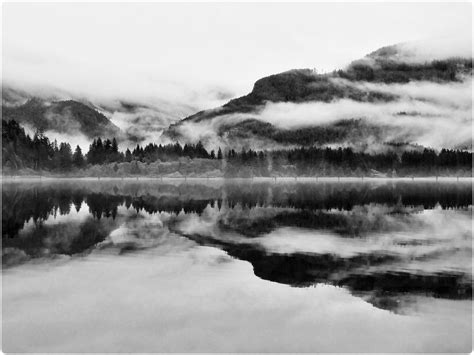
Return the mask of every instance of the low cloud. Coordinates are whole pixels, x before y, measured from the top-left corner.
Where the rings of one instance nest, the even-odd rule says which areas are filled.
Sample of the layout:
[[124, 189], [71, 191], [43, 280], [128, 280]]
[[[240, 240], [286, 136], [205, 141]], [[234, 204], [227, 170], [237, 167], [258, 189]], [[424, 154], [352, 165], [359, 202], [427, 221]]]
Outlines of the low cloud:
[[398, 52], [395, 58], [406, 62], [423, 62], [435, 60], [442, 60], [455, 57], [459, 57], [468, 58], [472, 57], [472, 35], [469, 33], [458, 33], [456, 36], [442, 37], [402, 43], [396, 45]]
[[47, 130], [49, 131], [45, 131], [45, 136], [49, 138], [50, 142], [57, 141], [58, 145], [62, 142], [66, 142], [70, 144], [73, 152], [78, 145], [81, 149], [83, 154], [86, 154], [88, 151], [92, 140], [79, 132], [72, 134], [65, 133], [61, 133], [51, 130]]
[[185, 122], [178, 131], [187, 139], [192, 140], [203, 139], [208, 142], [214, 142], [226, 139], [217, 134], [221, 126], [228, 124], [234, 124], [249, 119], [255, 119], [270, 123], [279, 128], [288, 130], [305, 127], [330, 125], [348, 119], [361, 119], [365, 122], [386, 129], [382, 140], [415, 143], [434, 148], [466, 146], [471, 142], [472, 79], [466, 77], [464, 81], [452, 83], [414, 82], [403, 84], [364, 83], [335, 79], [335, 83], [342, 86], [349, 86], [367, 92], [380, 92], [397, 96], [394, 101], [384, 102], [360, 102], [348, 99], [335, 100], [328, 103], [322, 102], [293, 103], [289, 102], [269, 103], [259, 110], [251, 113], [239, 113], [219, 116], [211, 120], [199, 123]]
[[[97, 108], [126, 134], [121, 143], [121, 148], [132, 147], [138, 143], [145, 144], [150, 142], [163, 143], [170, 141], [160, 135], [170, 125], [200, 110], [218, 107], [245, 90], [241, 84], [219, 82], [216, 78], [207, 80], [194, 80], [181, 69], [170, 73], [153, 73], [146, 75], [142, 72], [128, 70], [117, 72], [107, 67], [90, 63], [78, 66], [66, 58], [58, 57], [33, 60], [33, 53], [10, 46], [4, 72], [4, 85], [14, 87], [47, 100], [60, 99], [74, 99], [89, 103]], [[471, 140], [470, 128], [472, 79], [467, 77], [463, 82], [446, 84], [427, 82], [413, 82], [406, 84], [353, 83], [341, 80], [337, 81], [339, 85], [356, 87], [365, 91], [376, 91], [398, 96], [398, 100], [387, 103], [364, 103], [344, 99], [328, 103], [312, 102], [302, 104], [288, 103], [268, 103], [258, 111], [251, 113], [220, 116], [210, 121], [197, 124], [186, 122], [178, 128], [185, 142], [205, 141], [207, 147], [212, 149], [232, 143], [224, 136], [219, 135], [219, 128], [226, 123], [235, 123], [254, 118], [271, 123], [280, 128], [289, 129], [314, 125], [329, 125], [344, 119], [361, 118], [372, 124], [385, 125], [392, 128], [387, 140], [400, 139], [435, 147], [452, 147], [469, 144]], [[414, 41], [396, 45], [398, 51], [393, 58], [410, 62], [421, 62], [452, 57], [471, 57], [471, 36], [461, 33], [458, 37], [440, 38], [433, 40]], [[240, 145], [264, 148], [269, 142], [241, 139]], [[25, 100], [24, 95], [14, 95], [11, 100]], [[59, 78], [56, 73], [60, 70], [64, 74]]]
[[[235, 95], [233, 91], [218, 85], [205, 83], [191, 87], [185, 82], [157, 81], [147, 78], [139, 78], [125, 79], [117, 85], [103, 86], [103, 82], [117, 82], [116, 78], [109, 81], [104, 73], [103, 80], [95, 80], [89, 83], [76, 83], [77, 76], [68, 81], [67, 76], [58, 84], [54, 75], [50, 75], [54, 80], [49, 81], [42, 78], [26, 80], [18, 73], [12, 70], [6, 72], [3, 82], [4, 91], [2, 103], [10, 106], [23, 104], [32, 97], [38, 97], [47, 102], [65, 100], [74, 100], [82, 102], [96, 109], [103, 114], [124, 133], [121, 140], [121, 144], [124, 148], [133, 146], [139, 143], [159, 142], [162, 131], [174, 123], [198, 111], [222, 105]], [[58, 129], [53, 132], [54, 137], [60, 141], [68, 140], [77, 134], [84, 136], [68, 123], [67, 130]], [[36, 68], [36, 62], [31, 62], [32, 67], [26, 71], [35, 73], [44, 69]], [[70, 134], [58, 134], [62, 131], [75, 132]], [[80, 144], [83, 149], [91, 143], [89, 139], [86, 145]], [[72, 144], [78, 144], [74, 138]], [[62, 117], [56, 117], [56, 121]]]

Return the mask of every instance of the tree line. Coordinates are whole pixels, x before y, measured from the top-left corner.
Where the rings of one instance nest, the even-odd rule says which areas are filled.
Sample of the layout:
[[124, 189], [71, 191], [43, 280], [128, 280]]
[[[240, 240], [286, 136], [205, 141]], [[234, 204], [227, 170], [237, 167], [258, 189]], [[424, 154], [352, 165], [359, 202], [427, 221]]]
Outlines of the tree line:
[[[134, 208], [137, 212], [144, 211], [150, 214], [165, 212], [177, 214], [181, 212], [201, 214], [208, 206], [228, 209], [237, 207], [248, 209], [265, 206], [282, 210], [283, 214], [267, 216], [256, 219], [256, 224], [249, 228], [245, 219], [237, 218], [239, 221], [230, 221], [234, 229], [242, 223], [242, 234], [278, 225], [287, 226], [300, 222], [299, 227], [312, 228], [331, 228], [325, 222], [322, 212], [336, 209], [350, 211], [356, 206], [373, 203], [386, 206], [391, 210], [402, 210], [422, 206], [426, 209], [431, 209], [438, 205], [444, 209], [457, 208], [468, 208], [472, 203], [472, 193], [470, 184], [431, 184], [404, 182], [382, 185], [375, 189], [369, 184], [335, 183], [324, 183], [324, 189], [320, 185], [311, 183], [291, 184], [275, 184], [268, 182], [248, 184], [242, 182], [200, 190], [193, 185], [192, 191], [202, 191], [189, 195], [191, 190], [181, 190], [172, 185], [163, 185], [162, 190], [158, 186], [151, 195], [147, 191], [139, 193], [124, 190], [113, 193], [94, 192], [83, 186], [73, 185], [65, 186], [49, 185], [24, 189], [4, 189], [2, 197], [4, 206], [18, 205], [16, 209], [6, 208], [2, 214], [2, 239], [15, 238], [29, 219], [39, 225], [53, 216], [70, 214], [72, 208], [78, 211], [86, 204], [92, 217], [96, 219], [116, 217], [119, 207]], [[310, 214], [296, 220], [295, 211], [303, 211]], [[162, 191], [172, 192], [164, 198]], [[292, 208], [292, 216], [285, 215]], [[311, 215], [316, 215], [314, 221]]]
[[422, 175], [470, 175], [472, 168], [472, 153], [467, 151], [444, 149], [438, 152], [432, 149], [424, 148], [397, 153], [392, 150], [376, 153], [357, 152], [350, 148], [332, 148], [304, 147], [281, 150], [259, 151], [248, 149], [235, 150], [230, 148], [224, 152], [220, 149], [207, 151], [201, 142], [190, 144], [169, 143], [164, 145], [152, 143], [142, 146], [138, 144], [131, 150], [120, 151], [116, 138], [108, 139], [97, 138], [92, 141], [85, 155], [78, 145], [73, 151], [69, 143], [63, 142], [58, 144], [56, 140], [52, 142], [39, 129], [31, 138], [15, 120], [6, 121], [2, 120], [2, 167], [13, 170], [24, 168], [65, 172], [91, 165], [100, 165], [112, 163], [135, 162], [150, 163], [158, 161], [173, 161], [181, 157], [225, 160], [224, 174], [229, 177], [270, 176], [278, 175], [287, 176], [362, 176], [374, 173], [379, 173], [391, 176]]
[[472, 167], [472, 152], [460, 150], [443, 149], [438, 152], [432, 149], [426, 148], [399, 153], [389, 150], [385, 152], [375, 153], [357, 152], [350, 148], [340, 148], [301, 147], [291, 149], [267, 151], [266, 152], [242, 149], [239, 153], [231, 149], [227, 154], [226, 175], [231, 176], [271, 176], [275, 174], [285, 176], [361, 176], [378, 173], [390, 176], [425, 175], [471, 175]]
[[94, 165], [137, 161], [148, 163], [159, 160], [168, 161], [182, 157], [210, 159], [223, 159], [222, 150], [207, 152], [202, 143], [182, 145], [178, 143], [159, 145], [152, 143], [144, 146], [138, 145], [132, 150], [127, 148], [124, 153], [119, 150], [116, 138], [109, 139], [95, 138], [90, 145], [88, 151], [85, 155], [79, 145], [73, 151], [70, 144], [65, 142], [50, 141], [41, 130], [37, 130], [32, 137], [14, 120], [6, 121], [2, 119], [2, 166], [16, 170], [22, 168], [30, 168], [36, 170], [48, 170], [69, 171], [75, 168], [82, 168], [89, 164]]

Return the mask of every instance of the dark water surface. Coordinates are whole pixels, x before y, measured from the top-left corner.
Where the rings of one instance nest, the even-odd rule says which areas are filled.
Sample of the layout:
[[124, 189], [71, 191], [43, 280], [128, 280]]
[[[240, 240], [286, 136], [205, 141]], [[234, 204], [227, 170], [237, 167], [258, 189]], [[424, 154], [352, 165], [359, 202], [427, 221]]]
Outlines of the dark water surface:
[[4, 182], [2, 198], [3, 310], [3, 352], [74, 352], [244, 351], [335, 352], [354, 351], [466, 352], [471, 350], [472, 316], [472, 182], [251, 182], [199, 181], [189, 182], [68, 180], [49, 182]]

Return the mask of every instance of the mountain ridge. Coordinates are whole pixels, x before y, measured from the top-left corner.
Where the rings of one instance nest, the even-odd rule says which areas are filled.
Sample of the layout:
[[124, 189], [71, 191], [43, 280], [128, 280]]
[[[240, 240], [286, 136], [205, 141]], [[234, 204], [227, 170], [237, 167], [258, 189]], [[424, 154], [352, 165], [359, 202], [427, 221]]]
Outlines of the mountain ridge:
[[120, 129], [116, 126], [104, 115], [95, 109], [83, 103], [73, 100], [47, 101], [34, 97], [29, 99], [23, 104], [12, 106], [2, 105], [2, 111], [3, 119], [8, 121], [13, 120], [19, 123], [44, 131], [53, 130], [61, 133], [74, 134], [81, 133], [85, 135], [89, 138], [93, 138], [101, 136], [118, 136], [121, 134]]
[[[216, 136], [207, 140], [225, 140], [230, 144], [239, 144], [235, 138], [243, 135], [248, 137], [253, 136], [257, 141], [265, 138], [273, 140], [276, 131], [280, 137], [287, 135], [289, 139], [278, 139], [275, 143], [294, 144], [293, 131], [301, 130], [305, 127], [281, 127], [271, 122], [261, 123], [259, 116], [271, 104], [303, 104], [320, 103], [329, 104], [344, 100], [352, 102], [379, 105], [395, 103], [403, 97], [398, 92], [387, 90], [390, 85], [398, 86], [428, 83], [446, 87], [463, 82], [472, 71], [472, 59], [456, 57], [419, 62], [407, 60], [410, 54], [399, 55], [400, 51], [397, 45], [384, 47], [372, 52], [363, 58], [352, 62], [344, 69], [334, 71], [329, 73], [319, 74], [310, 69], [295, 69], [272, 75], [257, 80], [248, 94], [234, 99], [219, 107], [198, 112], [171, 125], [163, 134], [167, 138], [189, 140], [182, 132], [183, 127], [190, 124], [194, 127], [205, 124], [216, 127]], [[344, 142], [335, 140], [330, 142], [325, 138], [313, 134], [315, 125], [327, 131], [334, 131], [339, 122], [323, 123], [306, 124], [310, 129], [303, 138], [306, 145], [330, 143], [339, 144]], [[396, 130], [382, 123], [367, 122], [368, 132], [385, 131], [387, 136], [396, 136], [400, 130]], [[344, 122], [356, 121], [361, 118], [356, 115], [337, 120]], [[382, 144], [387, 142], [371, 133], [365, 139], [377, 138]], [[396, 117], [407, 113], [404, 110], [393, 113]], [[207, 137], [198, 137], [206, 142]], [[351, 132], [346, 132], [343, 136], [349, 136]], [[244, 125], [251, 129], [245, 130]], [[255, 129], [258, 125], [262, 129]], [[236, 130], [240, 133], [235, 136]]]

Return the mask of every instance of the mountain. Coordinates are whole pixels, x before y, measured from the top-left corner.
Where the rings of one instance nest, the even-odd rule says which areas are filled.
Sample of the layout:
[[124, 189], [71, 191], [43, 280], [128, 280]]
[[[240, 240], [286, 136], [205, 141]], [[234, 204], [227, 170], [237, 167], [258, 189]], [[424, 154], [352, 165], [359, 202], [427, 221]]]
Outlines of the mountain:
[[[351, 63], [344, 69], [322, 74], [309, 69], [292, 70], [258, 79], [249, 94], [232, 100], [220, 107], [199, 112], [171, 125], [164, 135], [171, 138], [187, 141], [203, 140], [208, 145], [248, 146], [264, 148], [273, 145], [348, 145], [364, 149], [370, 146], [407, 142], [411, 144], [432, 144], [428, 137], [448, 133], [441, 130], [444, 120], [452, 119], [453, 127], [468, 128], [467, 124], [470, 120], [470, 100], [464, 99], [471, 87], [472, 58], [446, 58], [420, 61], [400, 45], [380, 48], [363, 58]], [[456, 137], [456, 141], [440, 141], [449, 147], [470, 145], [470, 139], [461, 135]], [[455, 102], [459, 98], [463, 98], [464, 102]]]
[[121, 135], [120, 130], [103, 114], [85, 104], [74, 100], [56, 101], [49, 102], [38, 98], [31, 98], [23, 104], [12, 106], [3, 104], [2, 109], [3, 120], [14, 120], [21, 124], [37, 129], [48, 131], [52, 130], [59, 133], [74, 134], [81, 133], [90, 138], [101, 136], [111, 137]]
[[169, 125], [177, 121], [184, 116], [194, 113], [198, 110], [193, 104], [182, 101], [170, 101], [156, 97], [140, 97], [104, 96], [96, 95], [92, 92], [84, 94], [48, 86], [21, 85], [14, 83], [4, 83], [2, 93], [2, 106], [3, 118], [8, 120], [14, 117], [22, 124], [33, 130], [40, 128], [47, 130], [49, 136], [62, 140], [66, 139], [74, 145], [78, 144], [85, 147], [90, 143], [90, 139], [99, 135], [103, 138], [116, 137], [119, 142], [127, 146], [134, 146], [138, 143], [155, 142]]

